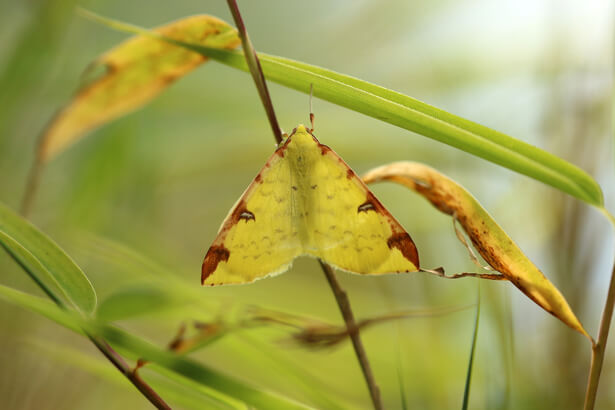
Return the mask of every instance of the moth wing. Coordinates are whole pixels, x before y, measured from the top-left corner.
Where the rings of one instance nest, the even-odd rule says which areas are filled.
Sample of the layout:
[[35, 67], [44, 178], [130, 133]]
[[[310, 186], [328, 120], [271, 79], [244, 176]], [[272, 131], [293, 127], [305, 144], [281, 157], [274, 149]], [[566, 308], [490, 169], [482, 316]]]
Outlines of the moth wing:
[[281, 273], [289, 268], [294, 258], [302, 253], [302, 246], [291, 220], [291, 196], [290, 167], [278, 150], [270, 158], [240, 198], [224, 221], [212, 245], [205, 256], [202, 268], [202, 284], [211, 286], [216, 285], [249, 283], [264, 277]]
[[399, 223], [385, 208], [361, 180], [336, 153], [326, 146], [320, 144], [321, 160], [317, 161], [309, 175], [311, 190], [310, 202], [313, 208], [308, 227], [310, 233], [306, 251], [315, 256], [340, 269], [354, 273], [365, 274], [379, 274], [417, 271], [419, 266], [418, 252], [414, 243], [409, 235]]

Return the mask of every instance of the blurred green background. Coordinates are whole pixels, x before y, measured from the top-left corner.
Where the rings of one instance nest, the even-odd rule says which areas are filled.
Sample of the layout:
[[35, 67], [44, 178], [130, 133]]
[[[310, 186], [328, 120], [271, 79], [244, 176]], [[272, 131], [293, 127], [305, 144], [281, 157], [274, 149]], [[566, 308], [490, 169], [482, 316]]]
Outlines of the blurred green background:
[[[55, 159], [46, 168], [31, 218], [75, 259], [93, 283], [101, 301], [127, 288], [160, 293], [158, 308], [117, 323], [163, 346], [171, 340], [182, 322], [235, 319], [244, 306], [253, 305], [342, 323], [336, 304], [317, 262], [303, 257], [285, 274], [242, 287], [200, 288], [200, 266], [223, 218], [274, 149], [273, 138], [250, 76], [211, 61], [171, 87], [150, 105], [97, 131]], [[613, 49], [613, 4], [607, 0], [582, 3], [570, 1], [318, 1], [304, 2], [267, 1], [239, 3], [256, 49], [318, 65], [394, 89], [548, 150], [590, 172], [601, 184], [611, 209], [613, 196], [612, 114]], [[596, 334], [613, 256], [613, 234], [593, 208], [539, 183], [436, 142], [315, 99], [316, 136], [346, 160], [359, 173], [388, 162], [414, 159], [431, 165], [466, 186], [562, 292], [591, 335]], [[101, 14], [150, 28], [191, 14], [208, 13], [232, 22], [225, 1], [66, 0], [2, 1], [0, 17], [0, 200], [17, 209], [39, 131], [80, 85], [80, 75], [91, 59], [128, 37], [75, 15], [76, 3]], [[581, 408], [590, 356], [588, 341], [547, 314], [508, 283], [481, 283], [483, 303], [470, 408], [501, 409]], [[108, 377], [59, 356], [58, 348], [67, 346], [112, 369], [85, 340], [32, 313], [0, 303], [0, 396], [6, 409], [150, 408], [137, 391], [112, 372]], [[415, 318], [371, 327], [362, 336], [387, 408], [402, 408], [402, 390], [410, 408], [460, 408], [475, 315], [468, 309], [435, 318]], [[286, 329], [273, 326], [239, 331], [194, 354], [195, 358], [238, 378], [318, 407], [314, 391], [345, 408], [370, 408], [369, 397], [350, 343], [329, 350], [311, 350], [289, 343]], [[475, 279], [447, 281], [419, 273], [377, 278], [338, 273], [359, 319], [397, 310], [467, 305], [475, 302], [477, 286]], [[450, 218], [438, 213], [422, 199], [398, 186], [376, 185], [372, 190], [407, 229], [419, 248], [423, 267], [444, 266], [450, 273], [475, 269], [455, 235]], [[308, 96], [273, 84], [269, 85], [280, 123], [287, 131], [308, 120]], [[611, 341], [599, 390], [598, 410], [615, 407], [615, 341]], [[7, 255], [0, 254], [1, 283], [36, 294], [42, 294]]]

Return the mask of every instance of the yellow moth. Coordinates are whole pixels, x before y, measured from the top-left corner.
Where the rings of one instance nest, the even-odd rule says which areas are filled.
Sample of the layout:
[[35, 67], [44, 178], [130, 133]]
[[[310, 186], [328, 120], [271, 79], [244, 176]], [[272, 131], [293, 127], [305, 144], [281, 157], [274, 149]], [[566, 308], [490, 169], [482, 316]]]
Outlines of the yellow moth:
[[306, 255], [315, 257], [341, 270], [359, 274], [379, 274], [418, 271], [419, 261], [416, 247], [408, 233], [384, 207], [361, 180], [333, 150], [319, 142], [305, 126], [299, 125], [279, 146], [228, 214], [206, 255], [202, 267], [202, 285], [218, 285], [247, 283], [286, 271], [297, 256]]

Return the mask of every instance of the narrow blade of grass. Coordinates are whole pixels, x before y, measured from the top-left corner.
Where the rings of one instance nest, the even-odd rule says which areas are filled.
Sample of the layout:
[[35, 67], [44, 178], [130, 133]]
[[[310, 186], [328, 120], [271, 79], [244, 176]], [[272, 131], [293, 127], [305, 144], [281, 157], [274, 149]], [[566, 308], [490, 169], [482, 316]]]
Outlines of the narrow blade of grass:
[[62, 309], [42, 298], [21, 292], [6, 286], [0, 285], [0, 299], [42, 315], [67, 328], [83, 335], [85, 330], [90, 335], [101, 337], [116, 347], [123, 353], [136, 360], [142, 358], [184, 377], [191, 381], [215, 390], [224, 395], [236, 398], [253, 407], [267, 409], [306, 409], [310, 407], [278, 394], [258, 388], [208, 367], [191, 359], [177, 355], [154, 345], [134, 335], [114, 327], [97, 323], [94, 319], [85, 319]]
[[77, 333], [84, 334], [81, 328], [81, 320], [77, 317], [75, 313], [62, 309], [52, 302], [42, 298], [28, 294], [4, 285], [0, 285], [0, 299], [8, 303], [18, 306], [27, 310], [41, 315]]
[[[213, 409], [249, 409], [245, 403], [183, 377], [158, 366], [152, 366], [145, 376], [149, 384], [167, 398], [172, 403], [178, 405], [182, 408], [199, 410], [204, 408]], [[132, 390], [132, 387], [121, 374], [114, 369], [104, 360], [65, 346], [36, 340], [31, 342], [34, 348], [39, 349], [54, 359], [66, 363], [95, 375], [107, 381]]]
[[470, 355], [469, 359], [464, 391], [463, 401], [462, 406], [462, 410], [467, 410], [469, 404], [470, 390], [472, 377], [474, 358], [475, 352], [478, 333], [479, 322], [481, 301], [480, 294], [480, 281], [477, 281], [477, 296], [476, 311], [474, 327], [472, 339]]
[[[312, 84], [314, 88], [314, 95], [328, 101], [447, 144], [552, 186], [577, 198], [599, 207], [603, 204], [603, 194], [597, 182], [584, 171], [572, 164], [550, 153], [502, 133], [452, 114], [410, 97], [371, 83], [326, 69], [276, 56], [259, 53], [258, 55], [265, 77], [270, 80], [308, 94]], [[87, 16], [101, 23], [118, 30], [146, 35], [188, 48], [232, 67], [249, 71], [242, 52], [210, 48], [174, 40], [142, 28], [103, 17], [87, 12]]]

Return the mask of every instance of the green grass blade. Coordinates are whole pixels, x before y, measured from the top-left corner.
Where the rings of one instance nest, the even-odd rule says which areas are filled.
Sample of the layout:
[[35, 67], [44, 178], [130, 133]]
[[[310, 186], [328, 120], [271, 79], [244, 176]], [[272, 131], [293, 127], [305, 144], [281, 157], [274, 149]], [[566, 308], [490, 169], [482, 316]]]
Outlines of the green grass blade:
[[92, 313], [96, 306], [96, 294], [90, 282], [83, 272], [77, 265], [56, 243], [25, 219], [15, 213], [6, 206], [0, 202], [0, 243], [8, 252], [52, 299], [58, 298], [57, 294], [51, 289], [56, 286], [76, 308], [85, 313]]
[[85, 330], [88, 334], [95, 335], [103, 338], [124, 354], [135, 359], [142, 358], [147, 360], [203, 386], [217, 391], [224, 395], [235, 398], [253, 407], [267, 409], [305, 409], [309, 407], [275, 393], [257, 388], [188, 358], [180, 356], [156, 346], [138, 337], [117, 328], [100, 324], [93, 319], [86, 320], [69, 311], [64, 310], [49, 301], [42, 298], [21, 292], [6, 286], [0, 285], [0, 299], [42, 315], [71, 330], [83, 335]]
[[0, 300], [19, 306], [25, 309], [43, 316], [79, 334], [84, 334], [81, 328], [81, 319], [73, 312], [62, 309], [52, 302], [46, 299], [28, 294], [0, 284]]
[[[552, 186], [577, 198], [596, 206], [603, 205], [603, 193], [596, 181], [581, 169], [552, 154], [502, 133], [452, 114], [397, 92], [342, 74], [322, 68], [280, 57], [258, 53], [264, 74], [267, 79], [308, 94], [311, 83], [314, 87], [314, 95], [328, 101], [447, 144]], [[244, 56], [241, 52], [209, 48], [168, 39], [143, 28], [98, 16], [89, 12], [84, 12], [87, 16], [115, 29], [151, 36], [188, 48], [235, 68], [248, 71]]]
[[477, 299], [475, 320], [470, 354], [464, 390], [464, 393], [462, 406], [462, 410], [467, 410], [468, 408], [473, 367], [477, 339], [479, 323], [480, 313], [480, 281], [477, 281]]
[[[243, 402], [185, 378], [182, 376], [155, 365], [151, 365], [140, 370], [140, 375], [158, 392], [169, 401], [170, 405], [176, 405], [184, 409], [240, 409], [247, 410], [248, 406]], [[33, 347], [42, 351], [54, 359], [82, 369], [102, 379], [126, 388], [132, 391], [133, 387], [126, 379], [102, 358], [93, 356], [68, 347], [38, 340], [31, 341]]]
[[133, 358], [143, 358], [169, 370], [173, 371], [189, 379], [205, 385], [224, 393], [237, 398], [256, 408], [271, 409], [305, 409], [309, 407], [277, 394], [255, 387], [219, 372], [186, 357], [177, 355], [168, 351], [159, 348], [148, 342], [112, 326], [104, 326], [94, 331], [98, 333], [115, 348], [122, 353]]
[[[270, 80], [309, 94], [310, 83], [314, 85], [314, 96], [439, 141], [545, 183], [598, 207], [603, 204], [602, 192], [596, 181], [584, 171], [556, 156], [531, 145], [489, 128], [454, 115], [407, 96], [370, 83], [325, 69], [274, 56], [259, 54], [265, 77]], [[221, 58], [211, 57], [228, 65], [245, 70], [245, 64], [240, 54], [229, 52]]]

